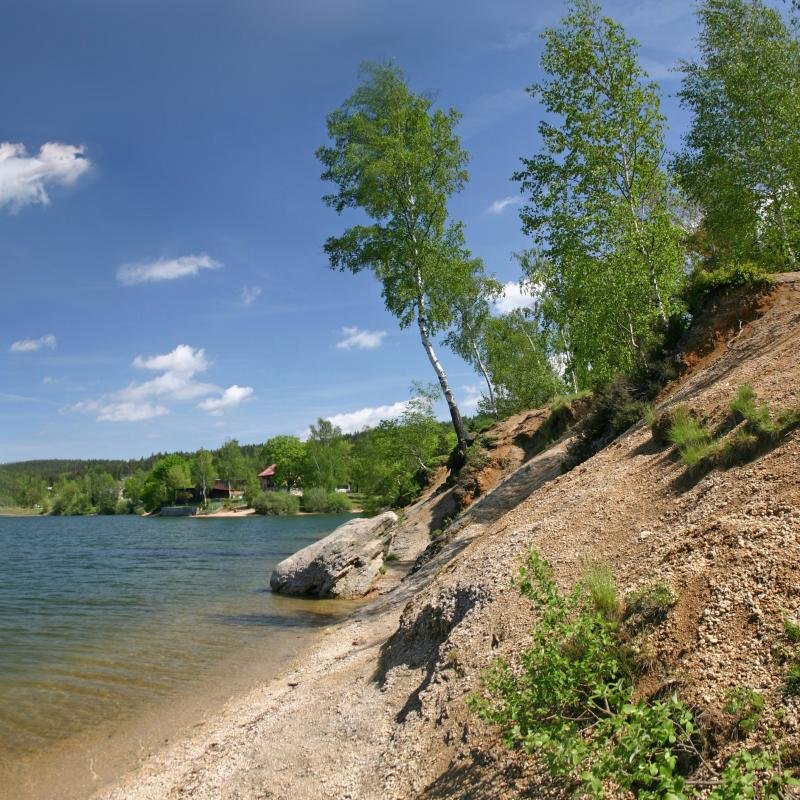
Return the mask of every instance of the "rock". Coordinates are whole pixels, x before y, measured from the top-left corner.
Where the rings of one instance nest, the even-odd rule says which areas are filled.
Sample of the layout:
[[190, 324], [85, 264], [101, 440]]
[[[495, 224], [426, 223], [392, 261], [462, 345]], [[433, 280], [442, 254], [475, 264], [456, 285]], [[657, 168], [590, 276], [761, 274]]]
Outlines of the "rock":
[[395, 513], [387, 512], [371, 518], [353, 520], [339, 527], [326, 537], [302, 549], [276, 566], [270, 579], [270, 586], [274, 592], [296, 596], [352, 598], [363, 596], [371, 589], [379, 573], [393, 538], [393, 528], [398, 519]]

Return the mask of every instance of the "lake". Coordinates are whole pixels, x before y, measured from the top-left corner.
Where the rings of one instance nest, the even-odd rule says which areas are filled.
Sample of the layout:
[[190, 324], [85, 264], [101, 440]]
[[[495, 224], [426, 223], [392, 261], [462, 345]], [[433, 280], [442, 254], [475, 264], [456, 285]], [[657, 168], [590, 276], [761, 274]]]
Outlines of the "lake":
[[221, 697], [248, 682], [273, 676], [308, 641], [309, 632], [346, 614], [353, 604], [299, 600], [273, 595], [267, 586], [274, 564], [353, 517], [311, 515], [285, 518], [255, 517], [209, 519], [118, 517], [0, 517], [0, 778], [4, 766], [100, 731], [106, 735], [148, 710], [215, 693]]

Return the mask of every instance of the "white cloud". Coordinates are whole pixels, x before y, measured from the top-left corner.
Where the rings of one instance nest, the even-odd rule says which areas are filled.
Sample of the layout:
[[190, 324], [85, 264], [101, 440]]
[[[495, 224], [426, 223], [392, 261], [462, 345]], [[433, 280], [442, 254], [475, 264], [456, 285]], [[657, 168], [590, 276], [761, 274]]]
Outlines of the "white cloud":
[[197, 407], [214, 415], [218, 415], [222, 414], [224, 410], [238, 406], [244, 401], [252, 397], [254, 391], [252, 387], [244, 387], [234, 384], [223, 391], [222, 396], [214, 398], [208, 398], [199, 403]]
[[383, 420], [393, 419], [401, 416], [408, 406], [409, 401], [400, 401], [390, 405], [363, 408], [357, 411], [332, 415], [327, 418], [333, 425], [339, 427], [345, 433], [352, 433], [360, 431], [367, 427], [373, 427]]
[[537, 301], [536, 293], [536, 288], [529, 284], [525, 284], [524, 288], [517, 282], [509, 281], [503, 285], [503, 294], [499, 299], [494, 302], [495, 309], [502, 314], [510, 313], [517, 309], [534, 308]]
[[171, 404], [206, 398], [197, 407], [218, 415], [226, 409], [235, 407], [252, 395], [253, 389], [249, 387], [232, 386], [224, 390], [215, 384], [198, 381], [196, 376], [207, 371], [210, 365], [203, 349], [181, 344], [168, 353], [149, 357], [137, 356], [132, 363], [135, 368], [162, 373], [150, 380], [132, 382], [122, 389], [95, 399], [79, 402], [70, 408], [74, 411], [96, 413], [99, 421], [139, 421], [169, 414]]
[[143, 283], [178, 279], [187, 276], [194, 276], [204, 269], [217, 269], [222, 267], [223, 265], [206, 254], [202, 253], [197, 255], [190, 255], [172, 259], [160, 259], [152, 262], [123, 265], [117, 271], [117, 278], [125, 287]]
[[253, 286], [255, 287], [250, 287], [244, 286], [241, 291], [240, 296], [241, 303], [246, 307], [252, 305], [261, 294], [262, 292], [261, 287]]
[[506, 196], [506, 197], [493, 201], [490, 206], [486, 209], [487, 213], [498, 215], [502, 213], [507, 207], [518, 204], [522, 201], [519, 197], [513, 196]]
[[474, 411], [482, 397], [481, 388], [477, 385], [462, 385], [462, 389], [467, 396], [458, 402], [462, 409], [470, 411]]
[[50, 185], [69, 185], [74, 183], [79, 177], [90, 169], [91, 163], [85, 156], [85, 147], [55, 142], [49, 142], [41, 146], [39, 153], [30, 156], [22, 143], [0, 142], [0, 207], [9, 206], [13, 212], [27, 205], [38, 204], [49, 205], [50, 199], [46, 189]]
[[55, 349], [57, 342], [56, 337], [52, 334], [48, 334], [36, 339], [24, 339], [13, 342], [10, 347], [10, 352], [22, 353], [23, 352], [33, 352], [44, 348]]
[[374, 331], [362, 330], [354, 326], [346, 326], [342, 328], [343, 339], [336, 343], [336, 347], [340, 349], [375, 349], [381, 345], [383, 338], [388, 334], [384, 331]]

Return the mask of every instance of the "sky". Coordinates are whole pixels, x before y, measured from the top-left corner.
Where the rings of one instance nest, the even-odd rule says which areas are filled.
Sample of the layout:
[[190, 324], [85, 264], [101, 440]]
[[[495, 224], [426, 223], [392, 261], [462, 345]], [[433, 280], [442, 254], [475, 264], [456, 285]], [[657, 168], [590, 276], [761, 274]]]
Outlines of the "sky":
[[[325, 239], [342, 231], [347, 221], [325, 206], [315, 149], [326, 142], [325, 116], [353, 91], [360, 62], [393, 60], [406, 72], [412, 90], [433, 92], [439, 105], [462, 111], [459, 133], [470, 156], [470, 183], [450, 204], [453, 216], [464, 221], [468, 246], [510, 290], [504, 307], [513, 307], [518, 271], [511, 255], [529, 245], [519, 226], [519, 187], [509, 179], [523, 157], [536, 153], [541, 109], [524, 91], [539, 76], [540, 32], [563, 16], [564, 3], [515, 0], [326, 0], [4, 0], [0, 35], [0, 177], [0, 462], [40, 458], [133, 458], [176, 449], [217, 448], [227, 437], [256, 443], [278, 433], [301, 434], [319, 417], [331, 418], [347, 432], [401, 412], [412, 381], [435, 379], [414, 329], [401, 330], [384, 307], [373, 276], [332, 272], [322, 249]], [[676, 150], [687, 120], [675, 97], [680, 77], [670, 68], [692, 54], [696, 26], [691, 3], [660, 0], [614, 0], [603, 7], [641, 42], [642, 63], [663, 87], [669, 147]], [[473, 412], [481, 384], [468, 365], [440, 347], [440, 355], [464, 411]]]

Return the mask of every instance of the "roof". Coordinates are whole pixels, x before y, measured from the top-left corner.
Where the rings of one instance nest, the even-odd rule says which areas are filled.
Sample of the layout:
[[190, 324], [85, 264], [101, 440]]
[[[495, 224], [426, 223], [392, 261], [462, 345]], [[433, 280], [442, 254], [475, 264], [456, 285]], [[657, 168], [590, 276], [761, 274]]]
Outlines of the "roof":
[[258, 477], [271, 477], [275, 475], [276, 468], [276, 464], [272, 464], [258, 474]]

